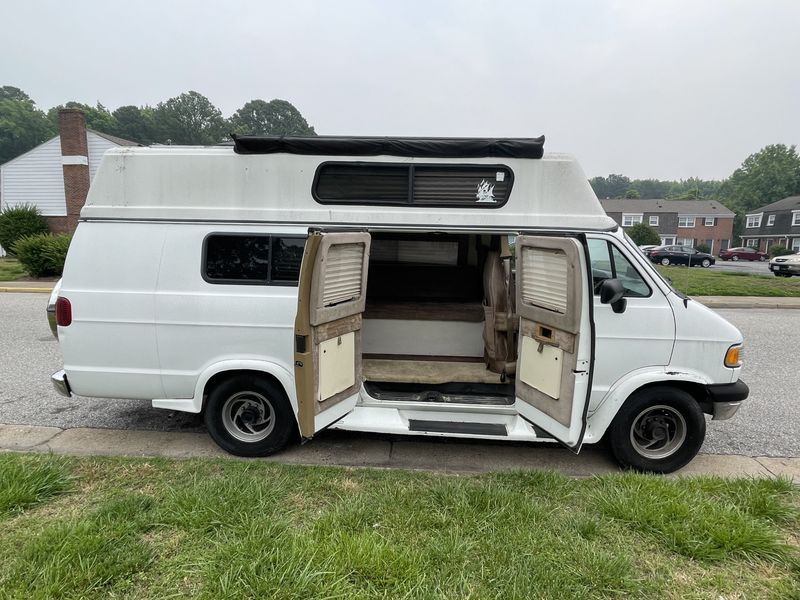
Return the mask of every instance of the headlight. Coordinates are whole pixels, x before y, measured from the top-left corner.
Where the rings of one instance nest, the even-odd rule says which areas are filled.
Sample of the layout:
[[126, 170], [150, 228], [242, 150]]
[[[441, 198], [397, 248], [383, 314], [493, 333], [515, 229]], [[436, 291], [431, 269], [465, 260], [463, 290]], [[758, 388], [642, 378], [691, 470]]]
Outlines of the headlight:
[[731, 368], [736, 368], [742, 366], [742, 356], [743, 348], [741, 344], [737, 344], [732, 346], [727, 350], [724, 361], [724, 366]]

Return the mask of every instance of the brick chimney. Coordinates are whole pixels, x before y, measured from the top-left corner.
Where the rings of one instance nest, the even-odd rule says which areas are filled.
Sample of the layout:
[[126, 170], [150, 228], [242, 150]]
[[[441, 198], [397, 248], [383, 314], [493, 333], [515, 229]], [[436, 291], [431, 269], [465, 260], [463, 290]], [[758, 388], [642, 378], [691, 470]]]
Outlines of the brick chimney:
[[90, 175], [88, 163], [88, 148], [85, 115], [80, 109], [60, 109], [59, 114], [59, 126], [66, 209], [67, 214], [64, 229], [69, 233], [73, 233], [76, 229], [81, 209], [85, 203], [90, 183]]

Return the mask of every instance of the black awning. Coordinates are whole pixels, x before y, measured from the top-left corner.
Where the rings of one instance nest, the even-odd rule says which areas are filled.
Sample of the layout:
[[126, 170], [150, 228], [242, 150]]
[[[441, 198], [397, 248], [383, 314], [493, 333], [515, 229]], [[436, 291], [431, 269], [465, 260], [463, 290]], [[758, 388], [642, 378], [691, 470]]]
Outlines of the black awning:
[[409, 157], [464, 158], [495, 157], [540, 159], [543, 155], [544, 136], [533, 138], [475, 138], [353, 137], [324, 136], [308, 137], [258, 136], [232, 134], [235, 152], [239, 154], [261, 154], [284, 153], [306, 155], [365, 156], [387, 155]]

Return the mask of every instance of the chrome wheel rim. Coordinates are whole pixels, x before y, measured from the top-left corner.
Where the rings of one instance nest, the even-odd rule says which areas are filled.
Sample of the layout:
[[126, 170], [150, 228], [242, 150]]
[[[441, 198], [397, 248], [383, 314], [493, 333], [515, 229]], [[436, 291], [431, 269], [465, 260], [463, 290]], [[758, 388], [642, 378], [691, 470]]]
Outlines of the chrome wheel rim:
[[664, 459], [675, 453], [683, 444], [686, 438], [687, 430], [686, 422], [682, 414], [674, 408], [664, 405], [657, 405], [643, 409], [634, 420], [630, 430], [630, 440], [637, 453], [646, 458], [653, 459]]
[[661, 260], [661, 264], [665, 266], [670, 264], [670, 260], [667, 258], [665, 258]]
[[222, 409], [222, 419], [225, 429], [231, 436], [240, 441], [251, 443], [260, 441], [268, 437], [275, 427], [275, 411], [270, 401], [263, 395], [255, 392], [243, 391], [230, 396], [225, 402]]
[[708, 268], [710, 265], [711, 264], [709, 260], [708, 259], [704, 259], [701, 264], [704, 268]]

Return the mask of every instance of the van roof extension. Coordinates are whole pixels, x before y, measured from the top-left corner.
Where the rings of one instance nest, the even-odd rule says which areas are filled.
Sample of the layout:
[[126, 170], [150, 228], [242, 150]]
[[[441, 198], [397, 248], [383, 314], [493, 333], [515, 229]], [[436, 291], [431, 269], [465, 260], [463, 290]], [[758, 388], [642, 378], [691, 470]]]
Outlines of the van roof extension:
[[[552, 230], [599, 231], [616, 229], [616, 223], [604, 212], [578, 162], [570, 154], [543, 153], [543, 138], [514, 139], [444, 138], [277, 138], [236, 136], [234, 147], [164, 146], [115, 148], [105, 153], [80, 216], [85, 220], [205, 221], [310, 226], [349, 226], [379, 228], [503, 231]], [[371, 173], [391, 184], [388, 199], [364, 200], [365, 190], [374, 189]], [[358, 197], [341, 196], [341, 181], [358, 191]], [[362, 168], [361, 178], [353, 183], [352, 173]], [[324, 194], [325, 189], [334, 191], [334, 200]], [[331, 178], [319, 178], [326, 168]]]

